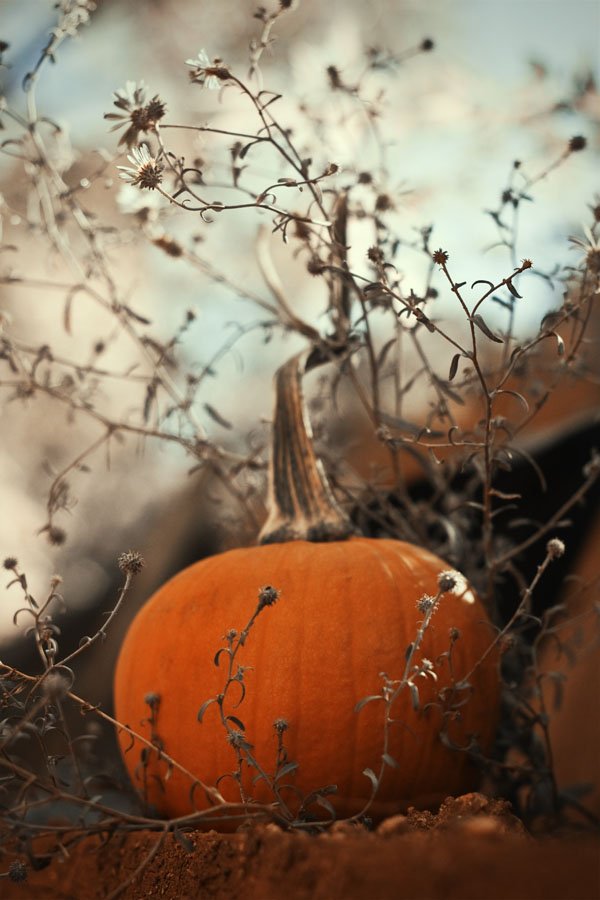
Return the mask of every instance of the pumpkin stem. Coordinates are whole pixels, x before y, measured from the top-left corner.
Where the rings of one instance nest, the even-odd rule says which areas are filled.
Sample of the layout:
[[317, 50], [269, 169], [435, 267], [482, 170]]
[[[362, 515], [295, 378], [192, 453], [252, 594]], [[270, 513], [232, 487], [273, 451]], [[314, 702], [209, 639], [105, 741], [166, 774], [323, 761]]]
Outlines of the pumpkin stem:
[[269, 479], [269, 515], [259, 537], [259, 543], [275, 543], [293, 540], [324, 541], [344, 540], [354, 532], [353, 525], [335, 499], [321, 462], [317, 457], [312, 442], [312, 433], [302, 390], [302, 376], [306, 368], [307, 351], [292, 358], [277, 371], [275, 378], [276, 395]]

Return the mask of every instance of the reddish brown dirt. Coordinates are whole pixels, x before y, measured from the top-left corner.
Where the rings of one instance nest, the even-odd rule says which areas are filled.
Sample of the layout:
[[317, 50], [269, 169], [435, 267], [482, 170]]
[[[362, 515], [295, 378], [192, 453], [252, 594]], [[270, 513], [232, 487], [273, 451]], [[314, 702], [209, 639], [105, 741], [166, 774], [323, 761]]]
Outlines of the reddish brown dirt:
[[[322, 836], [290, 834], [268, 825], [233, 835], [200, 832], [189, 835], [193, 850], [186, 850], [171, 835], [136, 879], [120, 895], [126, 898], [171, 898], [175, 900], [387, 900], [598, 900], [600, 896], [600, 839], [589, 836], [530, 838], [502, 802], [488, 802], [478, 794], [447, 802], [437, 817], [425, 812], [385, 820], [374, 835], [341, 823]], [[8, 900], [100, 900], [128, 881], [157, 840], [157, 834], [146, 832], [117, 836], [100, 848], [96, 839], [88, 839], [75, 847], [69, 860], [58, 860], [20, 885], [1, 882], [0, 895]]]

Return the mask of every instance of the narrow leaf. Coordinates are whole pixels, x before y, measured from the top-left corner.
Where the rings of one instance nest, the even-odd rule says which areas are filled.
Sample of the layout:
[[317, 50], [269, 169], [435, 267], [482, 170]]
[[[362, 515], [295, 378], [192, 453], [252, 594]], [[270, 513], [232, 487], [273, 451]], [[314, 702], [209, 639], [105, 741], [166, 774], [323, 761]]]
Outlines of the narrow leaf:
[[245, 731], [245, 726], [243, 722], [237, 717], [233, 715], [228, 715], [224, 718], [228, 721], [232, 722], [238, 728], [242, 731]]
[[364, 769], [362, 774], [369, 778], [372, 784], [374, 790], [377, 790], [379, 786], [379, 782], [377, 777], [375, 773], [371, 768], [368, 767]]
[[291, 761], [284, 765], [277, 773], [275, 777], [275, 781], [279, 780], [285, 776], [290, 774], [298, 769], [299, 763]]
[[356, 703], [354, 710], [355, 713], [358, 713], [364, 706], [370, 702], [382, 699], [381, 695], [370, 695], [363, 698]]
[[389, 753], [383, 753], [382, 758], [383, 762], [388, 766], [392, 768], [400, 768], [398, 763]]
[[205, 712], [210, 705], [215, 702], [215, 698], [211, 698], [203, 703], [198, 712], [197, 717], [198, 721], [201, 723]]
[[490, 495], [497, 497], [503, 500], [514, 500], [521, 499], [522, 494], [516, 493], [506, 493], [494, 488], [490, 489]]
[[417, 686], [413, 683], [409, 682], [409, 686], [411, 697], [411, 702], [413, 709], [418, 710], [420, 705], [419, 691]]
[[317, 795], [315, 799], [316, 799], [316, 803], [326, 810], [334, 820], [336, 817], [336, 813], [334, 808], [330, 801], [325, 797], [321, 795]]
[[217, 668], [218, 667], [220, 662], [220, 657], [222, 653], [226, 653], [230, 655], [231, 657], [231, 651], [227, 648], [220, 648], [215, 655], [214, 660], [214, 664]]
[[516, 391], [509, 389], [500, 389], [495, 392], [494, 396], [498, 396], [501, 394], [507, 394], [513, 397], [519, 401], [523, 405], [526, 412], [529, 412], [530, 407], [528, 402], [526, 398], [520, 393]]
[[480, 314], [475, 314], [472, 318], [473, 323], [491, 340], [497, 343], [503, 343], [504, 341], [489, 328]]
[[233, 427], [231, 422], [224, 418], [213, 406], [208, 403], [204, 403], [204, 408], [208, 415], [216, 422], [222, 427], [230, 430]]
[[453, 356], [451, 361], [448, 378], [449, 382], [453, 380], [458, 370], [458, 366], [461, 355], [462, 354], [458, 353]]

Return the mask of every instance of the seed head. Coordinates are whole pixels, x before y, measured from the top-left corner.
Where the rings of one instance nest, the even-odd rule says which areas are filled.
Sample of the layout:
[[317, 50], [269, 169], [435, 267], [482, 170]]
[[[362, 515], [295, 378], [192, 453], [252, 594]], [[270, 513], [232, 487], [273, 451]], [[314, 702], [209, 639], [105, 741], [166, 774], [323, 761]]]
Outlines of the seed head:
[[48, 535], [48, 539], [51, 544], [57, 546], [61, 546], [66, 542], [67, 536], [66, 532], [62, 528], [54, 526], [50, 526], [47, 531]]
[[434, 252], [432, 256], [434, 262], [440, 265], [445, 265], [448, 261], [449, 255], [445, 250], [439, 249]]
[[430, 38], [424, 38], [420, 46], [421, 51], [425, 52], [429, 52], [433, 50], [435, 46], [434, 41]]
[[27, 866], [22, 861], [15, 860], [8, 866], [8, 874], [9, 880], [15, 883], [22, 883], [26, 881], [28, 876]]
[[437, 604], [436, 598], [430, 595], [424, 594], [417, 602], [417, 608], [420, 613], [426, 614], [433, 611]]
[[18, 560], [13, 557], [8, 557], [4, 559], [3, 564], [4, 569], [9, 570], [13, 570], [17, 568], [18, 564]]
[[121, 554], [118, 558], [118, 565], [122, 572], [129, 574], [138, 574], [146, 563], [139, 552], [131, 550]]
[[130, 166], [117, 166], [120, 171], [120, 177], [124, 180], [143, 189], [153, 190], [162, 183], [162, 175], [164, 168], [162, 164], [153, 157], [151, 155], [146, 144], [141, 144], [138, 148], [133, 148], [131, 153], [127, 158], [133, 164]]
[[329, 65], [326, 70], [330, 85], [331, 89], [340, 89], [344, 86], [338, 68], [333, 65]]
[[259, 609], [263, 609], [265, 607], [274, 605], [280, 597], [281, 591], [270, 585], [267, 585], [260, 588], [258, 596], [259, 600]]
[[289, 724], [287, 720], [283, 718], [279, 718], [274, 721], [273, 726], [278, 734], [282, 734], [289, 728]]
[[160, 248], [168, 255], [175, 258], [180, 257], [183, 253], [183, 247], [174, 239], [169, 235], [162, 235], [153, 239], [154, 245]]
[[559, 558], [564, 555], [565, 551], [565, 544], [561, 539], [557, 538], [553, 538], [548, 541], [547, 546], [547, 552], [551, 559]]
[[448, 570], [438, 574], [438, 584], [440, 591], [444, 593], [453, 591], [457, 584], [456, 571]]
[[383, 262], [384, 257], [382, 252], [380, 248], [376, 246], [373, 246], [368, 249], [367, 254], [368, 259], [372, 262], [377, 263]]
[[160, 695], [156, 692], [148, 692], [144, 697], [144, 702], [153, 709], [159, 706], [160, 702]]
[[227, 733], [227, 740], [230, 745], [235, 748], [240, 748], [245, 742], [245, 738], [243, 732], [233, 729]]
[[570, 152], [577, 152], [581, 151], [585, 149], [587, 145], [587, 139], [581, 135], [577, 135], [572, 137], [569, 141], [568, 148]]

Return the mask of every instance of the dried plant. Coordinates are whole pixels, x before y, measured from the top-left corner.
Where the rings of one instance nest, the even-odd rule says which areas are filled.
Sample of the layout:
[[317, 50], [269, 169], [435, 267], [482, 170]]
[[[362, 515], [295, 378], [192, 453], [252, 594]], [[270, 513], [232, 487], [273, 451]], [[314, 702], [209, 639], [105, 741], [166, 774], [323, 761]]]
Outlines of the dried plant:
[[[238, 111], [240, 129], [171, 119], [165, 99], [136, 82], [116, 91], [107, 119], [118, 134], [113, 153], [102, 152], [78, 172], [65, 130], [38, 110], [37, 85], [63, 43], [87, 24], [95, 3], [60, 0], [56, 26], [24, 84], [25, 110], [2, 107], [7, 136], [0, 146], [28, 187], [26, 197], [7, 195], [3, 211], [26, 222], [31, 236], [50, 250], [60, 276], [41, 277], [7, 261], [20, 248], [5, 243], [0, 282], [12, 290], [60, 298], [63, 334], [73, 336], [80, 305], [98, 315], [101, 326], [86, 360], [12, 325], [9, 313], [0, 310], [0, 388], [7, 404], [18, 404], [24, 417], [67, 414], [81, 445], [63, 448], [63, 465], [51, 473], [46, 519], [38, 529], [54, 546], [65, 543], [67, 515], [75, 504], [80, 474], [130, 437], [177, 446], [233, 499], [257, 527], [264, 515], [266, 455], [262, 439], [216, 439], [219, 429], [233, 430], [228, 415], [214, 404], [210, 388], [219, 365], [242, 339], [259, 334], [266, 345], [275, 337], [311, 345], [312, 362], [330, 365], [313, 392], [312, 413], [320, 450], [339, 499], [367, 533], [411, 540], [429, 547], [466, 575], [486, 604], [497, 630], [489, 648], [504, 648], [505, 713], [493, 759], [484, 759], [476, 745], [454, 748], [472, 755], [527, 820], [558, 821], [569, 804], [583, 811], [577, 792], [561, 792], [554, 777], [543, 681], [552, 679], [559, 691], [562, 675], [540, 669], [541, 646], [556, 636], [564, 608], [534, 604], [542, 577], [569, 540], [570, 517], [599, 481], [600, 459], [593, 449], [575, 487], [539, 522], [512, 483], [519, 465], [545, 488], [544, 476], [524, 436], [563, 383], [598, 383], [590, 343], [600, 268], [600, 204], [592, 198], [584, 235], [573, 239], [580, 256], [545, 272], [535, 266], [535, 247], [520, 247], [519, 226], [538, 186], [587, 147], [584, 136], [574, 135], [538, 173], [515, 161], [496, 207], [486, 210], [507, 260], [502, 278], [480, 276], [469, 284], [431, 225], [403, 234], [396, 213], [401, 196], [387, 168], [383, 108], [371, 100], [370, 78], [397, 72], [414, 57], [435, 50], [432, 38], [397, 55], [370, 48], [356, 80], [332, 64], [327, 71], [330, 95], [342, 99], [370, 128], [379, 164], [367, 168], [362, 159], [342, 166], [324, 156], [326, 122], [317, 108], [300, 107], [296, 137], [280, 93], [265, 87], [261, 68], [278, 22], [295, 4], [256, 12], [260, 33], [250, 44], [248, 76], [203, 50], [186, 62], [190, 92], [213, 91]], [[155, 753], [168, 769], [181, 766], [164, 752], [160, 738], [160, 697], [148, 695], [150, 741], [75, 694], [73, 663], [104, 638], [143, 562], [137, 553], [119, 558], [124, 580], [106, 623], [63, 657], [55, 611], [63, 603], [57, 575], [43, 601], [36, 600], [15, 558], [3, 564], [24, 597], [14, 623], [27, 619], [40, 670], [29, 674], [2, 661], [1, 783], [7, 877], [22, 881], [28, 865], [38, 869], [86, 835], [151, 828], [160, 834], [153, 854], [170, 831], [186, 846], [185, 831], [210, 821], [271, 819], [286, 827], [325, 828], [334, 814], [324, 785], [291, 807], [281, 789], [302, 761], [287, 758], [284, 719], [274, 722], [277, 744], [275, 763], [256, 759], [242, 717], [227, 707], [234, 684], [245, 693], [242, 651], [259, 613], [278, 598], [274, 588], [266, 588], [243, 631], [229, 630], [214, 662], [225, 665], [223, 692], [200, 703], [199, 721], [214, 703], [234, 756], [240, 801], [226, 804], [217, 785], [205, 785], [188, 772], [192, 791], [203, 791], [209, 806], [180, 821], [152, 817], [144, 797], [127, 799], [117, 773], [105, 773], [92, 752], [99, 732], [76, 723], [66, 707], [143, 742], [141, 770]], [[185, 266], [257, 310], [204, 362], [190, 357], [187, 341], [197, 315], [186, 309], [172, 334], [164, 338], [130, 297], [113, 253], [121, 236], [131, 246], [146, 242], [163, 253], [170, 272]], [[457, 574], [442, 572], [438, 597], [420, 599], [422, 622], [401, 671], [384, 675], [381, 693], [357, 700], [357, 714], [367, 702], [383, 704], [381, 768], [364, 770], [376, 796], [384, 768], [395, 764], [387, 749], [395, 699], [408, 690], [418, 710], [420, 679], [435, 680], [438, 661], [421, 658], [419, 645], [444, 591], [455, 590]], [[228, 229], [243, 219], [258, 223], [254, 257], [265, 288], [256, 292], [230, 273]], [[516, 313], [533, 277], [562, 292], [562, 300], [529, 335], [517, 327]], [[124, 183], [129, 222], [121, 231], [89, 206], [86, 196], [117, 172]], [[315, 317], [280, 270], [283, 251], [300, 264], [322, 305]], [[252, 766], [274, 795], [270, 807], [254, 804], [241, 788], [241, 767]], [[216, 259], [193, 238], [198, 221], [223, 234], [224, 256]], [[436, 698], [448, 715], [459, 705], [469, 677]], [[381, 456], [380, 472], [372, 472], [355, 454], [357, 443]], [[422, 263], [423, 279], [410, 282], [403, 269], [407, 253]], [[57, 804], [67, 805], [73, 823], [57, 826], [51, 821]], [[40, 834], [55, 842], [43, 856], [34, 847]], [[532, 548], [540, 561], [534, 575], [524, 553]], [[419, 471], [420, 492], [415, 489], [411, 466]]]

